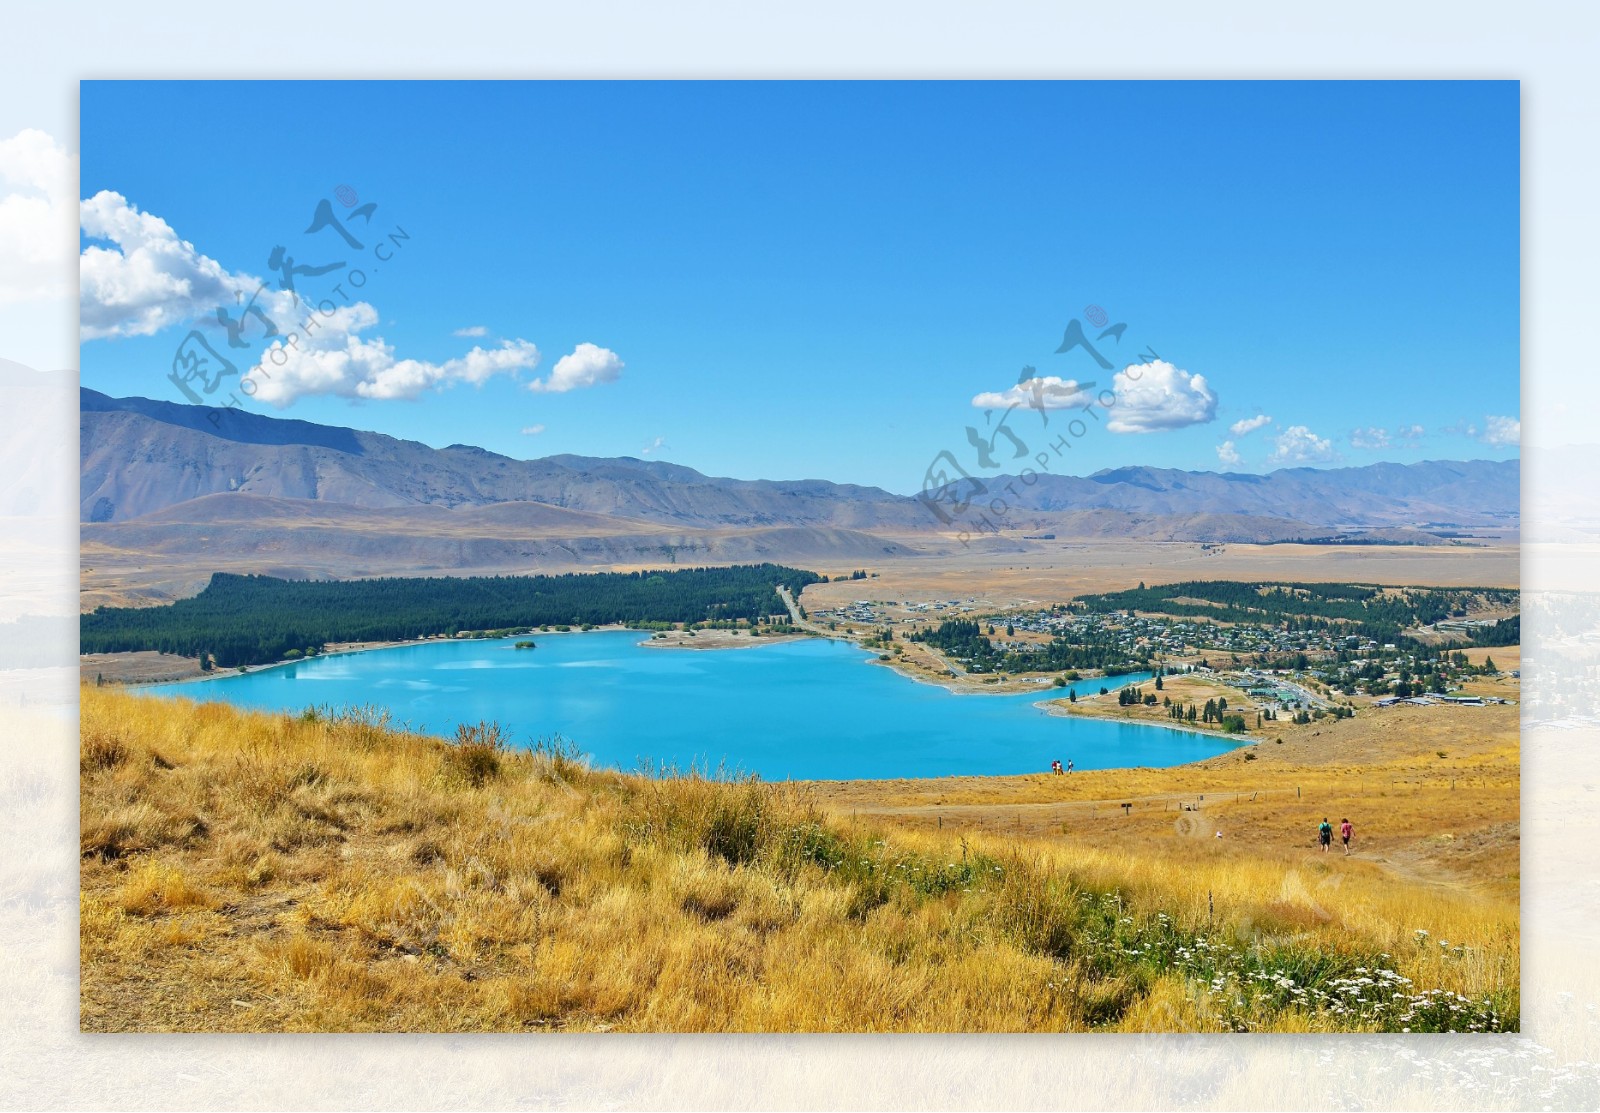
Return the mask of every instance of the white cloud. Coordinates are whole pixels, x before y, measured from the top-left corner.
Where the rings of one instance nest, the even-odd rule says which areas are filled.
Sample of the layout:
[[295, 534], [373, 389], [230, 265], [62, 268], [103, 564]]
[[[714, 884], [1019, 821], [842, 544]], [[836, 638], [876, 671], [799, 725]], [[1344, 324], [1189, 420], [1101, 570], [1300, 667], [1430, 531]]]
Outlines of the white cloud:
[[454, 336], [462, 338], [480, 338], [486, 336], [488, 331], [485, 326], [480, 325], [460, 328], [453, 331]]
[[440, 363], [396, 357], [393, 347], [380, 337], [369, 340], [358, 335], [378, 321], [375, 310], [363, 304], [350, 309], [337, 309], [324, 325], [293, 345], [274, 340], [248, 377], [258, 384], [254, 397], [280, 409], [307, 395], [329, 395], [372, 400], [415, 399], [425, 391], [461, 382], [480, 385], [495, 376], [535, 368], [541, 358], [536, 345], [524, 340], [506, 341], [496, 348], [475, 347], [463, 356]]
[[528, 386], [531, 391], [546, 393], [560, 393], [615, 381], [619, 378], [625, 364], [613, 351], [588, 343], [579, 343], [574, 350], [557, 361], [547, 379], [531, 381]]
[[1235, 437], [1242, 437], [1272, 422], [1272, 417], [1262, 414], [1254, 417], [1237, 421], [1230, 426], [1230, 433]]
[[33, 301], [69, 295], [71, 288], [70, 254], [76, 216], [76, 159], [45, 132], [27, 128], [0, 142], [0, 303]]
[[652, 442], [641, 450], [641, 455], [648, 456], [664, 449], [670, 448], [665, 441], [664, 436], [656, 436]]
[[[99, 242], [84, 247], [80, 259], [80, 322], [82, 339], [153, 335], [162, 329], [213, 314], [218, 306], [235, 306], [237, 293], [247, 297], [261, 284], [250, 276], [230, 274], [221, 264], [197, 251], [160, 218], [135, 208], [120, 194], [103, 190], [80, 204], [80, 226], [85, 237]], [[276, 305], [264, 305], [267, 315], [277, 320]]]
[[1275, 450], [1270, 459], [1273, 464], [1305, 464], [1331, 461], [1338, 458], [1331, 441], [1318, 436], [1301, 424], [1288, 428], [1274, 439]]
[[1022, 406], [1042, 410], [1082, 408], [1092, 403], [1092, 397], [1087, 389], [1094, 384], [1081, 384], [1074, 380], [1066, 380], [1053, 376], [1040, 376], [1025, 380], [1004, 391], [979, 393], [972, 398], [973, 407], [986, 410], [1009, 409], [1014, 406]]
[[1349, 442], [1353, 448], [1363, 450], [1383, 450], [1387, 449], [1414, 450], [1418, 448], [1426, 431], [1421, 424], [1400, 425], [1392, 431], [1379, 427], [1355, 428], [1349, 435]]
[[1483, 429], [1475, 423], [1462, 420], [1440, 428], [1439, 432], [1449, 436], [1464, 436], [1495, 447], [1509, 447], [1519, 444], [1521, 431], [1520, 418], [1490, 415], [1485, 417]]
[[1488, 416], [1485, 420], [1485, 427], [1479, 438], [1483, 443], [1496, 447], [1508, 447], [1520, 444], [1520, 419], [1507, 416]]
[[1374, 450], [1388, 448], [1391, 442], [1388, 432], [1381, 428], [1370, 427], [1354, 429], [1350, 434], [1349, 440], [1352, 447], [1365, 450]]
[[243, 325], [242, 336], [253, 346], [267, 339], [267, 326], [243, 309], [252, 302], [278, 331], [243, 378], [254, 386], [239, 389], [266, 404], [283, 409], [302, 396], [323, 395], [376, 400], [415, 398], [424, 391], [462, 382], [478, 385], [497, 375], [534, 369], [541, 359], [536, 345], [517, 338], [491, 348], [476, 346], [463, 355], [440, 363], [400, 357], [385, 339], [361, 335], [380, 321], [374, 306], [358, 301], [335, 306], [324, 300], [315, 308], [245, 272], [232, 272], [200, 252], [161, 218], [138, 209], [118, 193], [103, 191], [80, 204], [82, 233], [93, 241], [80, 257], [81, 336], [86, 340], [151, 335], [171, 326], [198, 323], [221, 337], [216, 311], [222, 306]]
[[1243, 463], [1243, 459], [1237, 451], [1233, 442], [1229, 439], [1217, 446], [1216, 451], [1219, 459], [1225, 466], [1236, 466]]
[[1203, 376], [1178, 369], [1166, 361], [1155, 360], [1145, 364], [1132, 365], [1115, 375], [1114, 384], [1116, 399], [1107, 428], [1113, 433], [1142, 433], [1179, 428], [1213, 421], [1218, 397], [1208, 386]]
[[542, 434], [546, 429], [545, 424], [537, 424], [522, 428], [521, 435], [536, 436]]

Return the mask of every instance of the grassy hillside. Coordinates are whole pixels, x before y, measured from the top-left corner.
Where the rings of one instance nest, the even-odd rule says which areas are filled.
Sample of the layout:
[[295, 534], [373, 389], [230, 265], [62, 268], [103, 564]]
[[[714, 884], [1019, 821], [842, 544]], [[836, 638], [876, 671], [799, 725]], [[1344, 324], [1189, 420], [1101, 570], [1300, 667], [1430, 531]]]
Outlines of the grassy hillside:
[[82, 1026], [87, 1030], [941, 1030], [1502, 1030], [1518, 1025], [1516, 909], [1420, 889], [1398, 902], [1353, 875], [1331, 903], [1278, 863], [1243, 861], [1205, 871], [1134, 851], [1073, 850], [1057, 840], [887, 829], [829, 817], [803, 787], [591, 772], [557, 744], [510, 752], [494, 727], [470, 732], [454, 743], [390, 731], [378, 714], [296, 718], [82, 689]]

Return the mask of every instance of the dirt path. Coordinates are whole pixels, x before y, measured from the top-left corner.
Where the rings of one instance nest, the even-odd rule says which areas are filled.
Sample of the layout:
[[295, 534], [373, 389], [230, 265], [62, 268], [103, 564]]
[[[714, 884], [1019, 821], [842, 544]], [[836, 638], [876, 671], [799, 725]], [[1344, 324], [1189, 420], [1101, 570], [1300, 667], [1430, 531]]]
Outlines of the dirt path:
[[[933, 782], [921, 787], [863, 782], [818, 786], [824, 807], [839, 817], [925, 829], [986, 832], [995, 835], [1056, 841], [1109, 851], [1180, 853], [1202, 848], [1255, 858], [1356, 861], [1405, 883], [1458, 891], [1515, 891], [1519, 870], [1520, 827], [1517, 820], [1515, 783], [1498, 780], [1452, 789], [1442, 784], [1362, 783], [1360, 778], [1303, 769], [1293, 773], [1303, 788], [1269, 776], [1227, 787], [1197, 781], [1163, 790], [1106, 795], [1108, 771], [1037, 777], [1010, 786]], [[1335, 826], [1348, 815], [1356, 824], [1354, 850], [1347, 859], [1337, 841], [1326, 857], [1317, 850], [1315, 830], [1325, 814]], [[1145, 771], [1145, 780], [1156, 780], [1163, 771]], [[1175, 780], [1183, 770], [1164, 771]]]

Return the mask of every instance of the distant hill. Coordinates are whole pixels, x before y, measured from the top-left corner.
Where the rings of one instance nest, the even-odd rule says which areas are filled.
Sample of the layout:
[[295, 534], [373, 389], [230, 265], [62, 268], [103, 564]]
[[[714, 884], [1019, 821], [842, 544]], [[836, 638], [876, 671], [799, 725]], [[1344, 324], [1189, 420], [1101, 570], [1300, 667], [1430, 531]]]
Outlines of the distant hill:
[[[1262, 476], [1123, 467], [1084, 477], [1043, 475], [1031, 483], [1016, 481], [1005, 535], [974, 532], [964, 545], [915, 498], [877, 488], [817, 480], [745, 480], [711, 476], [665, 461], [563, 455], [523, 461], [463, 444], [441, 449], [372, 432], [136, 398], [114, 399], [85, 388], [81, 393], [79, 514], [83, 570], [79, 604], [162, 601], [195, 593], [218, 571], [252, 572], [290, 578], [351, 578], [388, 575], [498, 573], [774, 562], [821, 570], [866, 567], [876, 560], [939, 555], [1026, 553], [1049, 538], [1265, 544], [1303, 540], [1402, 544], [1437, 543], [1435, 534], [1517, 525], [1518, 462], [1388, 464], [1331, 470], [1293, 469]], [[12, 502], [38, 501], [13, 484]], [[40, 470], [19, 458], [24, 476]]]
[[1196, 472], [1146, 467], [1128, 467], [1099, 471], [1087, 477], [1041, 474], [1034, 483], [1013, 482], [1021, 506], [1038, 511], [1074, 511], [1107, 509], [1158, 515], [1206, 513], [1270, 517], [1338, 528], [1397, 526], [1516, 526], [1520, 507], [1520, 462], [1479, 460], [1461, 462], [1427, 461], [1410, 464], [1388, 463], [1333, 469], [1291, 468], [1265, 474]]
[[[137, 398], [117, 399], [82, 389], [80, 518], [86, 522], [119, 522], [140, 518], [208, 495], [235, 493], [371, 509], [438, 508], [457, 510], [516, 503], [689, 529], [797, 526], [902, 533], [935, 532], [937, 524], [916, 499], [877, 488], [815, 480], [743, 480], [707, 476], [691, 468], [660, 461], [563, 455], [523, 461], [464, 444], [440, 449], [375, 433]], [[1104, 470], [1085, 477], [1046, 474], [1013, 483], [1016, 524], [1024, 528], [1082, 529], [1090, 536], [1135, 531], [1183, 533], [1210, 540], [1281, 540], [1336, 528], [1516, 526], [1519, 512], [1520, 464], [1481, 461], [1392, 463], [1333, 469], [1293, 468], [1262, 475], [1132, 467]], [[602, 523], [572, 520], [569, 525], [591, 531]], [[1114, 511], [1127, 518], [1081, 514]]]
[[449, 509], [522, 502], [690, 528], [800, 526], [913, 530], [927, 528], [928, 515], [915, 501], [877, 489], [815, 481], [750, 481], [708, 477], [689, 468], [659, 462], [562, 456], [523, 461], [462, 444], [440, 449], [379, 434], [222, 410], [214, 430], [204, 408], [138, 399], [115, 399], [84, 389], [81, 419], [81, 520], [113, 523], [136, 518], [209, 494], [239, 493], [376, 508], [435, 506]]

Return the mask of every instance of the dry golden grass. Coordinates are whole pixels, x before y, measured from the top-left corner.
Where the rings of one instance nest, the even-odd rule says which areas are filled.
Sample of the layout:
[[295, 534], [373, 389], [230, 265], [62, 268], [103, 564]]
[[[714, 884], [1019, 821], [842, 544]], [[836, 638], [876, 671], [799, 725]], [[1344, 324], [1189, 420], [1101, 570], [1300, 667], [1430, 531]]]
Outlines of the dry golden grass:
[[[1163, 856], [1176, 867], [1187, 854], [1210, 853], [1261, 858], [1291, 869], [1318, 857], [1313, 832], [1323, 816], [1351, 819], [1356, 828], [1355, 856], [1340, 869], [1370, 869], [1410, 883], [1467, 892], [1514, 915], [1520, 880], [1519, 708], [1508, 705], [1375, 708], [1359, 699], [1355, 718], [1297, 725], [1285, 718], [1248, 731], [1238, 748], [1211, 759], [1170, 769], [1080, 770], [1072, 774], [829, 783], [817, 787], [827, 809], [907, 826], [1049, 838], [1072, 845]], [[1097, 697], [1107, 717], [1165, 723], [1162, 707], [1120, 708], [1111, 697]], [[1210, 681], [1175, 676], [1167, 688], [1189, 700], [1210, 698]], [[1497, 694], [1516, 697], [1515, 681], [1495, 682]], [[1079, 713], [1092, 713], [1092, 701], [1079, 699]]]
[[1342, 1030], [1400, 1026], [1402, 1016], [1251, 996], [1260, 971], [1286, 971], [1319, 993], [1384, 962], [1414, 987], [1459, 993], [1469, 1005], [1411, 1005], [1418, 1026], [1516, 1026], [1517, 906], [1403, 882], [1369, 864], [1232, 857], [1197, 839], [1184, 852], [1078, 845], [1055, 838], [915, 829], [829, 817], [815, 788], [592, 772], [558, 749], [506, 751], [488, 729], [449, 742], [394, 732], [377, 716], [306, 719], [82, 689], [81, 810], [81, 1025], [87, 1030], [566, 1030], [733, 1031]]
[[[954, 554], [887, 558], [863, 565], [878, 576], [864, 581], [840, 580], [806, 587], [801, 602], [813, 613], [858, 599], [925, 602], [978, 599], [982, 611], [1061, 603], [1086, 593], [1124, 590], [1138, 579], [1153, 585], [1192, 580], [1260, 580], [1303, 582], [1350, 582], [1366, 584], [1517, 587], [1520, 582], [1520, 545], [1510, 540], [1476, 546], [1338, 546], [1229, 544], [1208, 550], [1192, 542], [1158, 542], [1122, 539], [1025, 542], [1013, 537], [1022, 550], [997, 554], [974, 550]], [[834, 574], [857, 565], [827, 566], [803, 565]]]

